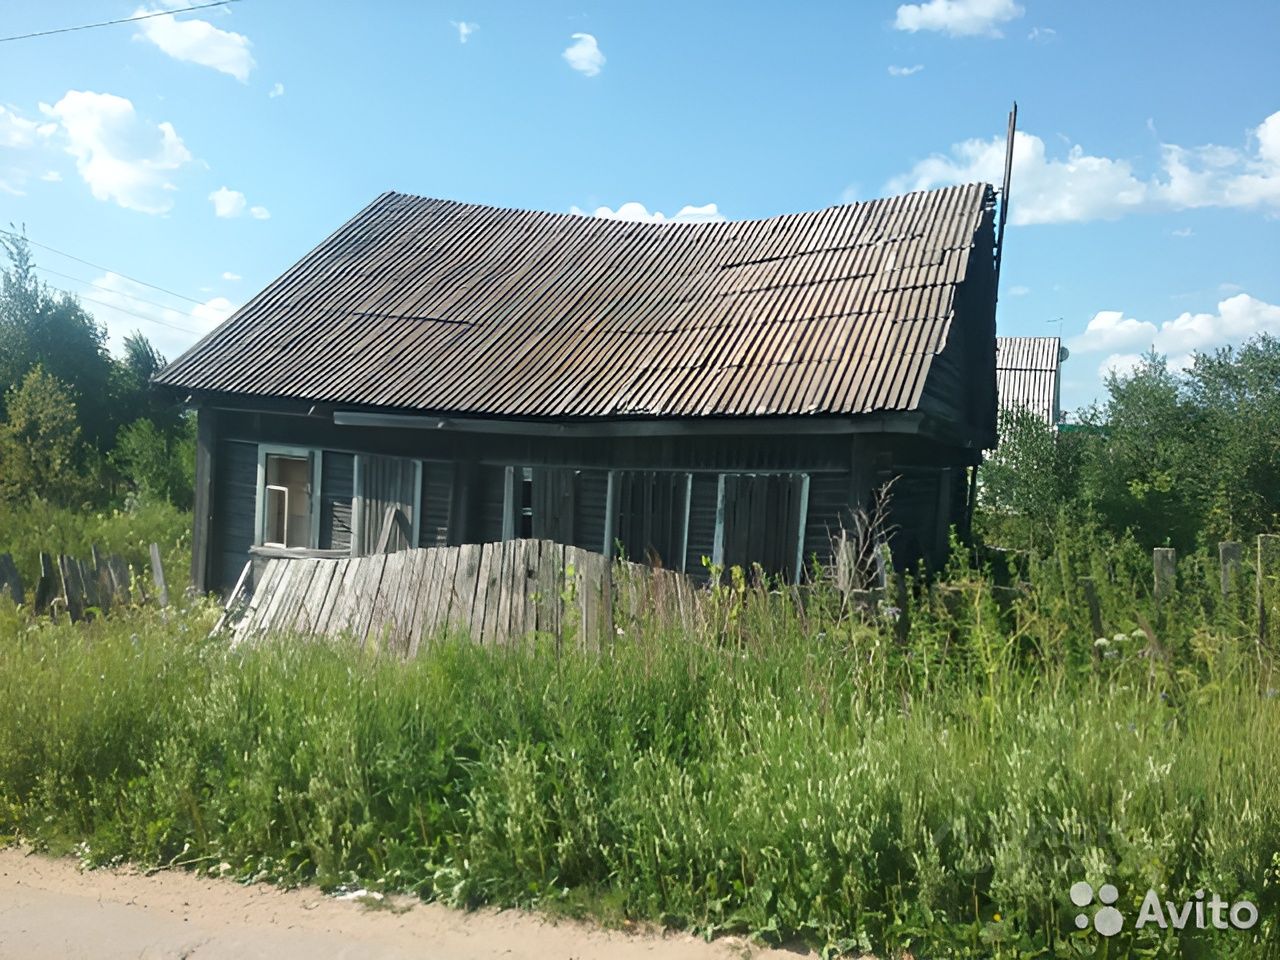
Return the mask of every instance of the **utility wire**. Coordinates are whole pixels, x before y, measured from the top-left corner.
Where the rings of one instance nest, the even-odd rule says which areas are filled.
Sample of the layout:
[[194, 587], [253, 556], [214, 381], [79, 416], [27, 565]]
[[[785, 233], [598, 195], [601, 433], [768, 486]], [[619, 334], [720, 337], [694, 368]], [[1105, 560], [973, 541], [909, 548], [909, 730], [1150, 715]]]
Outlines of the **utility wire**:
[[198, 335], [199, 331], [144, 315], [108, 302], [85, 296], [63, 288], [50, 286], [54, 290], [83, 301], [110, 308], [145, 321], [151, 323], [189, 334]]
[[35, 264], [35, 269], [41, 272], [79, 283], [99, 288], [105, 291], [150, 305], [169, 310], [177, 310], [176, 307], [110, 287], [98, 281], [88, 280], [40, 266]]
[[165, 16], [225, 5], [240, 1], [238, 0], [214, 0], [210, 2], [178, 9], [157, 11], [125, 18], [107, 21], [54, 29], [0, 38], [0, 42], [5, 42], [28, 39], [138, 21], [160, 16]]
[[0, 235], [24, 241], [32, 245], [87, 266], [100, 270], [111, 273], [138, 284], [198, 305], [203, 305], [202, 301], [138, 279], [101, 265], [83, 259], [30, 239], [20, 234], [5, 230], [0, 228]]

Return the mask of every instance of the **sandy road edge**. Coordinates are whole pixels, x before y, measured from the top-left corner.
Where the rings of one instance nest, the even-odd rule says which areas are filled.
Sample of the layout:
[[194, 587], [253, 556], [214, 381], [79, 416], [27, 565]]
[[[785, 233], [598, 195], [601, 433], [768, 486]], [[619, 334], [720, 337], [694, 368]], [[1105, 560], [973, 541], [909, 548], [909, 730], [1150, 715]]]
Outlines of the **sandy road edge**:
[[797, 960], [803, 953], [757, 948], [736, 937], [707, 943], [688, 935], [611, 931], [573, 920], [550, 920], [527, 912], [486, 910], [466, 912], [405, 898], [395, 900], [395, 909], [372, 909], [358, 902], [338, 900], [310, 887], [288, 891], [262, 884], [248, 886], [171, 870], [148, 877], [131, 867], [82, 871], [71, 858], [52, 858], [11, 847], [0, 849], [0, 958], [150, 958], [316, 960], [323, 957], [392, 960], [430, 956], [434, 960], [499, 957], [515, 960], [527, 958], [655, 958], [659, 960], [723, 960], [747, 957], [760, 960]]

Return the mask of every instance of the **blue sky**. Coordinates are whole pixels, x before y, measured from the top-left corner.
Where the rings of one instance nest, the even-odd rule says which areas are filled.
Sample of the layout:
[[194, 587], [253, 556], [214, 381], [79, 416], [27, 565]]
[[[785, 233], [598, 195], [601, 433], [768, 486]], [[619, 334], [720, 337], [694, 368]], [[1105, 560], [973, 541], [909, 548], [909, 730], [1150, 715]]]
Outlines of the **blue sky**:
[[[1073, 407], [1098, 395], [1100, 368], [1125, 365], [1152, 343], [1176, 360], [1280, 326], [1280, 8], [1275, 2], [1122, 4], [1041, 0], [946, 0], [794, 4], [375, 2], [348, 4], [242, 0], [222, 7], [0, 44], [0, 224], [24, 224], [31, 239], [95, 265], [36, 250], [49, 283], [76, 291], [117, 340], [138, 328], [172, 358], [384, 189], [484, 203], [593, 214], [747, 218], [812, 209], [919, 187], [999, 177], [1007, 109], [1016, 97], [1021, 118], [998, 318], [1002, 335], [1061, 334], [1073, 351], [1064, 368], [1063, 405]], [[7, 36], [165, 10], [159, 3], [62, 0], [6, 4], [0, 35]]]

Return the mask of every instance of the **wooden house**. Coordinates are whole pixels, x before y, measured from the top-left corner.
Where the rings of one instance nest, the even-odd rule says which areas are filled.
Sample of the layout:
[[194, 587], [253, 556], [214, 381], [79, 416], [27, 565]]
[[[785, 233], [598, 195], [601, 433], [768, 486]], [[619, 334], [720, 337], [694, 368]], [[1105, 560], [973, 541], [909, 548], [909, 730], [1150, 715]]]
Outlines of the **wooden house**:
[[227, 590], [253, 554], [347, 555], [406, 546], [484, 542], [532, 535], [699, 574], [705, 557], [723, 565], [758, 563], [772, 573], [795, 579], [879, 484], [893, 477], [897, 558], [942, 557], [950, 525], [966, 519], [970, 471], [995, 441], [995, 192], [975, 184], [759, 220], [715, 223], [643, 223], [488, 207], [393, 193], [382, 194], [157, 376], [199, 412], [193, 578], [200, 589]]

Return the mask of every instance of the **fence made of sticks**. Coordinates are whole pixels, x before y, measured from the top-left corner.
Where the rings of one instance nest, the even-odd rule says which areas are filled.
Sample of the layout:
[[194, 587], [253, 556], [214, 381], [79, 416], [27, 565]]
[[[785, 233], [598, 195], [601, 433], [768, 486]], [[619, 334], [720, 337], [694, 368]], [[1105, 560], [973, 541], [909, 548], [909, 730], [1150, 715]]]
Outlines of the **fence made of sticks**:
[[15, 604], [27, 606], [38, 615], [67, 616], [74, 622], [109, 613], [112, 609], [147, 603], [165, 607], [169, 605], [169, 593], [158, 544], [150, 544], [150, 578], [136, 575], [120, 554], [105, 555], [94, 545], [87, 560], [64, 554], [39, 553], [39, 574], [28, 589], [11, 555], [7, 553], [0, 554], [0, 595], [7, 595]]
[[675, 572], [607, 558], [600, 554], [546, 540], [512, 540], [494, 543], [415, 549], [350, 558], [273, 558], [267, 563], [252, 591], [233, 595], [227, 620], [237, 643], [272, 633], [350, 637], [354, 641], [412, 657], [424, 638], [455, 631], [482, 643], [505, 644], [537, 632], [593, 648], [640, 618], [670, 621], [667, 626], [691, 626], [700, 592], [690, 579]]

